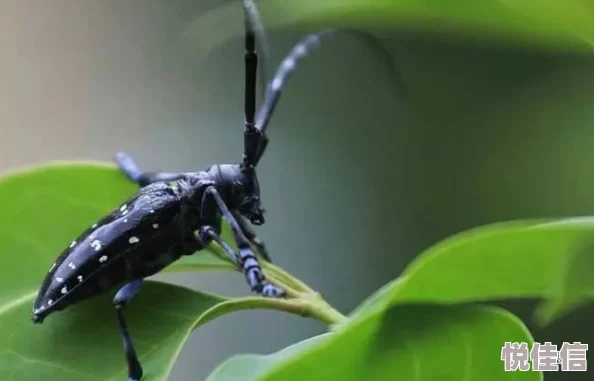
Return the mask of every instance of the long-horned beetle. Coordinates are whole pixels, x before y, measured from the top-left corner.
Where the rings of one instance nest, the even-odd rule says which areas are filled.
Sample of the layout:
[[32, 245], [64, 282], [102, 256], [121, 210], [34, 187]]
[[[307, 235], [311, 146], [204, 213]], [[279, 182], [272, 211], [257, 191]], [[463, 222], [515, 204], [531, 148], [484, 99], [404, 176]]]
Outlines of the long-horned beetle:
[[[116, 161], [125, 175], [140, 186], [139, 191], [72, 241], [52, 265], [41, 286], [33, 308], [33, 321], [40, 324], [50, 314], [119, 286], [114, 301], [125, 350], [129, 381], [141, 380], [143, 372], [126, 324], [123, 307], [139, 293], [144, 278], [155, 274], [183, 256], [192, 255], [214, 241], [219, 244], [244, 274], [251, 289], [263, 297], [285, 297], [285, 291], [267, 281], [252, 247], [256, 248], [264, 260], [270, 260], [265, 247], [249, 224], [260, 225], [264, 223], [264, 212], [261, 206], [260, 191], [255, 169], [268, 144], [266, 130], [286, 79], [299, 61], [326, 36], [330, 35], [336, 30], [326, 30], [308, 35], [298, 42], [280, 65], [272, 81], [268, 82], [260, 64], [260, 87], [265, 96], [256, 115], [256, 87], [258, 66], [256, 50], [256, 34], [259, 42], [259, 53], [266, 58], [267, 43], [254, 4], [249, 0], [244, 0], [245, 28], [245, 98], [244, 149], [241, 164], [214, 165], [205, 171], [182, 173], [143, 172], [126, 153], [117, 154]], [[222, 218], [230, 225], [238, 249], [237, 253], [220, 238]]]

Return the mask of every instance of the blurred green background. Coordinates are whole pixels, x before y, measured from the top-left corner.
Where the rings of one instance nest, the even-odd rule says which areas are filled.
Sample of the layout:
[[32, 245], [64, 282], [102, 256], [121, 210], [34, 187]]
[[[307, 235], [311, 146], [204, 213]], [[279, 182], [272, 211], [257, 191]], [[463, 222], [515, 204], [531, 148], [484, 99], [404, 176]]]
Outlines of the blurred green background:
[[[316, 52], [290, 79], [269, 130], [271, 143], [258, 171], [268, 223], [259, 229], [277, 263], [322, 292], [334, 306], [346, 313], [382, 284], [396, 277], [419, 251], [455, 232], [491, 222], [520, 218], [572, 216], [594, 214], [594, 91], [594, 61], [586, 54], [554, 53], [460, 37], [383, 29], [378, 35], [391, 53], [410, 92], [408, 98], [392, 96], [385, 69], [359, 41], [342, 36]], [[0, 14], [2, 57], [0, 61], [1, 170], [57, 159], [111, 160], [116, 151], [128, 150], [145, 169], [196, 170], [217, 162], [236, 162], [241, 157], [243, 110], [243, 45], [240, 37], [217, 47], [207, 59], [196, 54], [198, 41], [180, 35], [215, 2], [138, 0], [23, 2], [3, 1]], [[245, 352], [268, 353], [322, 331], [324, 327], [315, 322], [275, 312], [253, 311], [228, 315], [194, 333], [170, 379], [177, 381], [201, 380], [228, 355]], [[593, 342], [594, 332], [589, 326], [594, 308], [585, 308], [536, 333], [536, 340]], [[194, 274], [159, 278], [227, 295], [248, 294], [244, 279], [236, 274]], [[302, 34], [302, 29], [280, 28], [268, 35], [273, 48], [271, 71]], [[594, 380], [590, 373], [546, 373], [545, 380]], [[529, 319], [534, 302], [526, 301], [504, 304], [525, 319]]]

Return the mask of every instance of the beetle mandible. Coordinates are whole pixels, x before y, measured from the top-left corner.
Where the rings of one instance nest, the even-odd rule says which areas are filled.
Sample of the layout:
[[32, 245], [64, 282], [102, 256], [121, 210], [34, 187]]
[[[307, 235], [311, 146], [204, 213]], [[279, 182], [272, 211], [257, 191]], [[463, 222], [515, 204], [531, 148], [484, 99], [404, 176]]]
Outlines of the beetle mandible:
[[[42, 323], [47, 316], [85, 299], [99, 295], [116, 286], [120, 286], [113, 300], [125, 351], [129, 381], [139, 381], [143, 374], [124, 316], [124, 307], [140, 290], [143, 279], [155, 274], [183, 256], [196, 253], [212, 242], [218, 243], [244, 274], [251, 290], [265, 297], [285, 297], [285, 291], [267, 281], [252, 247], [256, 248], [263, 259], [270, 260], [264, 243], [258, 238], [250, 224], [261, 225], [265, 222], [255, 168], [263, 155], [268, 143], [266, 130], [286, 79], [299, 61], [305, 57], [311, 49], [319, 45], [321, 39], [340, 30], [328, 29], [307, 35], [296, 44], [280, 65], [272, 81], [268, 82], [261, 62], [258, 70], [258, 57], [256, 51], [256, 35], [260, 54], [266, 62], [267, 45], [256, 7], [250, 0], [243, 0], [245, 20], [245, 44], [244, 153], [240, 164], [217, 164], [204, 171], [183, 173], [143, 172], [127, 154], [119, 153], [116, 157], [117, 165], [129, 179], [140, 186], [139, 191], [72, 241], [52, 265], [41, 286], [33, 308], [33, 323]], [[220, 238], [222, 218], [230, 225], [238, 249], [237, 253]], [[260, 72], [259, 85], [264, 95], [262, 103], [256, 115], [256, 93], [257, 71]], [[364, 36], [362, 32], [344, 31]]]

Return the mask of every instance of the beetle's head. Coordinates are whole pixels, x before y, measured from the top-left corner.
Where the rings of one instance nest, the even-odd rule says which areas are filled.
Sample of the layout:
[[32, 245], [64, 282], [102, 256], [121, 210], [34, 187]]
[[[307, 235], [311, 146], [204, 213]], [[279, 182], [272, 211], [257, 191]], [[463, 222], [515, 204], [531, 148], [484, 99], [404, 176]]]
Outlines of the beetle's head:
[[219, 185], [219, 191], [223, 194], [229, 208], [236, 210], [242, 215], [255, 225], [262, 225], [265, 221], [263, 216], [264, 212], [261, 206], [260, 195], [260, 188], [254, 167], [244, 168], [240, 165], [224, 164], [213, 166], [210, 170], [215, 176]]
[[241, 168], [232, 185], [232, 194], [233, 202], [236, 206], [236, 209], [252, 223], [255, 225], [261, 225], [265, 222], [264, 215], [264, 211], [261, 206], [260, 193], [260, 189], [255, 170], [252, 168]]

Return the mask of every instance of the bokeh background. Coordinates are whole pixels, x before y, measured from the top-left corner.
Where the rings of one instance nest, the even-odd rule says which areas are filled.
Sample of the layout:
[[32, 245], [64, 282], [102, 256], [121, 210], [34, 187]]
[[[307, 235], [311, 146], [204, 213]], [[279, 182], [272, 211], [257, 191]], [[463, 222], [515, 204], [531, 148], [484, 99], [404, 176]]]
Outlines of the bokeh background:
[[[278, 263], [323, 293], [330, 302], [345, 313], [386, 282], [396, 277], [421, 250], [455, 232], [491, 222], [520, 218], [584, 215], [594, 213], [594, 61], [586, 55], [538, 51], [511, 44], [491, 44], [477, 39], [383, 30], [379, 36], [390, 52], [409, 90], [408, 96], [394, 96], [386, 69], [356, 40], [341, 36], [315, 53], [290, 79], [269, 130], [271, 143], [258, 171], [269, 224], [258, 229]], [[193, 21], [216, 3], [195, 0], [3, 1], [0, 5], [0, 131], [1, 171], [49, 160], [80, 159], [111, 160], [117, 151], [128, 150], [145, 169], [197, 170], [214, 163], [235, 162], [241, 157], [243, 110], [243, 45], [240, 37], [220, 45], [206, 58], [197, 54], [199, 41], [184, 33]], [[199, 381], [229, 355], [244, 352], [268, 353], [324, 330], [319, 323], [279, 313], [248, 311], [225, 316], [194, 333], [169, 379], [173, 381]], [[593, 342], [592, 308], [585, 308], [536, 333], [537, 340]], [[160, 277], [165, 280], [228, 295], [247, 295], [245, 280], [236, 274], [201, 274]], [[303, 31], [284, 27], [269, 35], [274, 50], [268, 68], [272, 70], [301, 35]], [[535, 304], [528, 300], [504, 304], [527, 320]], [[592, 374], [559, 374], [546, 374], [545, 380], [593, 380]]]

